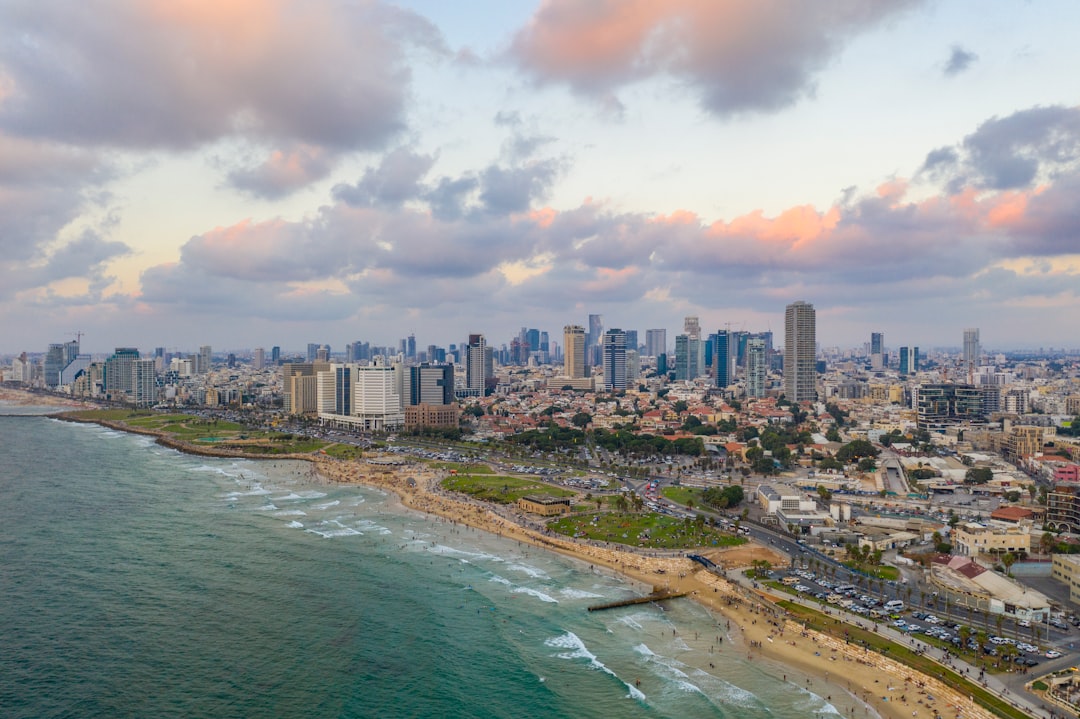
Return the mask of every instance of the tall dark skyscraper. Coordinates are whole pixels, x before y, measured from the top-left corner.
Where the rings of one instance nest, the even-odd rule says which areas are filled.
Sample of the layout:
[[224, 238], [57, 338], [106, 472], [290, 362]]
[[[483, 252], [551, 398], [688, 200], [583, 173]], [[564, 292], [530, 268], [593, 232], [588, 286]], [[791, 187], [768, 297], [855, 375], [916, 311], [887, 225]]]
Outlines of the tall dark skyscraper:
[[712, 336], [713, 350], [713, 364], [715, 379], [715, 386], [719, 388], [726, 388], [734, 382], [733, 369], [733, 355], [731, 343], [731, 333], [727, 331], [719, 331]]
[[604, 386], [606, 391], [618, 391], [627, 389], [626, 342], [625, 333], [620, 329], [613, 328], [605, 333], [603, 345], [603, 364]]

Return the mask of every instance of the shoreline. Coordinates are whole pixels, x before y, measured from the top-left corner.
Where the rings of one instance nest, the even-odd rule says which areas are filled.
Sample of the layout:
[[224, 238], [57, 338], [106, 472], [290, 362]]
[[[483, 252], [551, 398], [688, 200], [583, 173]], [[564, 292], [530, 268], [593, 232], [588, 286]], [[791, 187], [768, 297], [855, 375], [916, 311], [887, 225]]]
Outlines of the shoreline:
[[[753, 592], [681, 556], [646, 556], [632, 551], [583, 543], [517, 523], [523, 517], [514, 510], [450, 494], [438, 486], [445, 474], [413, 461], [406, 464], [380, 464], [365, 460], [342, 460], [308, 454], [265, 457], [236, 451], [200, 447], [166, 437], [161, 433], [107, 420], [77, 418], [62, 412], [45, 415], [63, 421], [97, 424], [114, 430], [155, 437], [158, 444], [189, 454], [231, 459], [308, 461], [325, 481], [343, 484], [359, 484], [390, 492], [406, 508], [546, 549], [588, 564], [611, 570], [635, 584], [683, 592], [711, 612], [723, 617], [727, 627], [717, 626], [731, 639], [739, 640], [750, 661], [759, 658], [778, 665], [781, 674], [785, 666], [809, 675], [806, 687], [831, 702], [831, 687], [848, 694], [853, 703], [864, 705], [864, 717], [873, 712], [888, 719], [951, 719], [955, 718], [994, 719], [995, 715], [935, 677], [923, 674], [884, 656], [804, 628], [786, 617], [781, 609], [769, 606], [771, 594]], [[703, 550], [705, 554], [720, 564], [725, 550]]]

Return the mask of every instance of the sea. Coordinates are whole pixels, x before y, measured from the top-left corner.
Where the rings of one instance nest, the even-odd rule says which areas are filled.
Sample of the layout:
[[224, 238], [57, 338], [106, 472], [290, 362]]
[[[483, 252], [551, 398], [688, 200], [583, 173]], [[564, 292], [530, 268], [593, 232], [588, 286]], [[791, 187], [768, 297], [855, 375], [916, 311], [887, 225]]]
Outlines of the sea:
[[551, 718], [718, 717], [801, 719], [865, 714], [865, 707], [839, 689], [757, 656], [751, 657], [723, 618], [686, 599], [590, 613], [587, 606], [641, 594], [644, 588], [589, 564], [403, 508], [392, 496], [375, 489], [326, 483], [305, 462], [204, 458], [162, 448], [147, 437], [47, 418], [44, 409], [0, 406], [0, 717], [460, 717]]

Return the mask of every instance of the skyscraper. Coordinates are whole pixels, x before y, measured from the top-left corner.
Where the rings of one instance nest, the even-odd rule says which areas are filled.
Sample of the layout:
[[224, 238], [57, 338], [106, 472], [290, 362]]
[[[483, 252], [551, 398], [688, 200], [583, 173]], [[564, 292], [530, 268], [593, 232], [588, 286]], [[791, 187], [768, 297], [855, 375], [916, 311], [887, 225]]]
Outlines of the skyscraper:
[[405, 399], [407, 405], [414, 406], [421, 404], [434, 405], [450, 405], [454, 400], [454, 380], [453, 367], [449, 365], [430, 365], [425, 363], [420, 365], [409, 367], [409, 384], [408, 393]]
[[603, 345], [603, 362], [604, 386], [606, 391], [618, 391], [627, 389], [626, 342], [626, 335], [621, 329], [613, 328], [605, 333]]
[[588, 334], [586, 340], [586, 360], [589, 365], [593, 366], [597, 364], [598, 355], [598, 348], [601, 342], [603, 331], [603, 320], [601, 315], [597, 314], [590, 314]]
[[675, 364], [676, 380], [682, 380], [691, 381], [697, 378], [701, 372], [701, 364], [703, 352], [700, 339], [687, 334], [676, 335], [675, 348], [676, 355]]
[[260, 347], [254, 350], [253, 361], [253, 368], [257, 370], [262, 370], [265, 366], [265, 352], [264, 348]]
[[813, 305], [800, 300], [788, 305], [785, 312], [784, 385], [786, 398], [791, 402], [813, 401], [816, 397], [816, 313]]
[[747, 397], [763, 397], [765, 393], [765, 382], [767, 374], [767, 356], [765, 340], [759, 337], [749, 338], [747, 345], [747, 371], [746, 377]]
[[978, 328], [966, 328], [963, 333], [963, 369], [970, 379], [979, 365], [981, 357], [980, 334]]
[[646, 329], [645, 356], [658, 357], [667, 352], [666, 341], [666, 329]]
[[731, 341], [731, 333], [727, 331], [720, 331], [713, 335], [713, 363], [715, 378], [715, 386], [719, 388], [726, 388], [734, 382], [733, 368], [733, 355]]
[[886, 365], [886, 359], [884, 355], [884, 334], [880, 332], [871, 333], [871, 346], [870, 350], [871, 366], [872, 370], [880, 370]]
[[488, 348], [484, 335], [478, 334], [471, 334], [465, 347], [466, 387], [469, 396], [482, 397], [485, 393], [488, 359]]
[[899, 358], [899, 370], [900, 374], [912, 374], [918, 372], [918, 347], [901, 347]]
[[564, 329], [564, 375], [570, 378], [583, 378], [588, 376], [588, 368], [586, 364], [586, 337], [584, 327], [577, 325], [566, 325]]
[[208, 345], [200, 346], [196, 372], [198, 374], [205, 374], [210, 371], [212, 362], [212, 348]]

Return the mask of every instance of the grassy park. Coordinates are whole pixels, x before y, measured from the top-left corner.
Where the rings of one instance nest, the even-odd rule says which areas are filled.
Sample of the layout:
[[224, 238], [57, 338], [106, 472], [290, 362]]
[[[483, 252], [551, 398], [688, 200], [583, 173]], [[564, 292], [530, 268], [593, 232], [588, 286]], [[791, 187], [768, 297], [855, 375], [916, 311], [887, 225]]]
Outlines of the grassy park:
[[548, 523], [548, 529], [564, 535], [642, 547], [661, 549], [683, 549], [701, 547], [729, 547], [746, 543], [745, 539], [722, 532], [697, 521], [678, 519], [655, 513], [604, 512], [595, 514], [580, 514], [561, 518]]
[[513, 504], [521, 497], [529, 495], [539, 495], [557, 497], [575, 496], [575, 492], [539, 482], [534, 479], [487, 474], [460, 474], [443, 480], [442, 485], [446, 489], [467, 494], [482, 500], [503, 504]]

